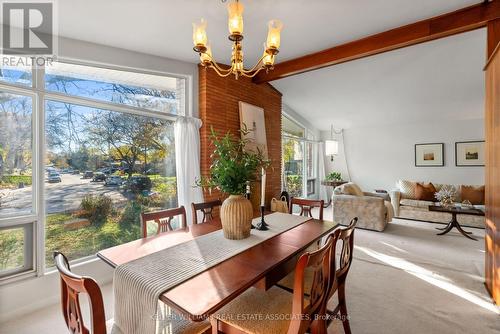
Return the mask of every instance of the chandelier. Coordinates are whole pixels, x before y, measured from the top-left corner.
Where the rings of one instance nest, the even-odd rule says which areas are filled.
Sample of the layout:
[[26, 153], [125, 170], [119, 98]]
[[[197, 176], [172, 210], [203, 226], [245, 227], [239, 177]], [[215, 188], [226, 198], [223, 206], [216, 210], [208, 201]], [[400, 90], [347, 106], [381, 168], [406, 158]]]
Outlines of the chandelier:
[[241, 76], [248, 77], [253, 77], [262, 70], [268, 71], [273, 69], [275, 58], [279, 51], [280, 43], [280, 35], [283, 25], [280, 20], [271, 20], [268, 24], [268, 33], [263, 54], [255, 66], [248, 70], [244, 69], [244, 58], [242, 49], [243, 31], [243, 13], [244, 7], [242, 3], [237, 0], [234, 0], [228, 3], [228, 27], [230, 35], [228, 36], [229, 40], [233, 42], [232, 49], [231, 64], [230, 68], [221, 68], [213, 58], [206, 31], [207, 22], [202, 19], [198, 22], [193, 24], [193, 41], [194, 45], [193, 50], [199, 54], [201, 65], [207, 68], [212, 68], [219, 76], [224, 77], [234, 74], [236, 79]]

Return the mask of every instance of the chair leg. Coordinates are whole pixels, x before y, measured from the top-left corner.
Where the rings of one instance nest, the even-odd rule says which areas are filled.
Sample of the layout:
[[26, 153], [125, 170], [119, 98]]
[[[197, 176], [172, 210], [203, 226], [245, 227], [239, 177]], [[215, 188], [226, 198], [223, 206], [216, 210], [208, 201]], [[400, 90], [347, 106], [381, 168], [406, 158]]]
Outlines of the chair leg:
[[327, 323], [326, 318], [325, 311], [322, 311], [321, 314], [316, 314], [315, 317], [316, 317], [311, 323], [309, 327], [310, 333], [313, 334], [327, 334]]
[[211, 328], [212, 326], [211, 333], [213, 334], [217, 334], [219, 333], [218, 328], [218, 319], [212, 316], [210, 318]]
[[342, 322], [345, 334], [351, 334], [351, 331], [348, 317], [346, 304], [345, 293], [345, 283], [341, 283], [338, 288], [339, 308]]

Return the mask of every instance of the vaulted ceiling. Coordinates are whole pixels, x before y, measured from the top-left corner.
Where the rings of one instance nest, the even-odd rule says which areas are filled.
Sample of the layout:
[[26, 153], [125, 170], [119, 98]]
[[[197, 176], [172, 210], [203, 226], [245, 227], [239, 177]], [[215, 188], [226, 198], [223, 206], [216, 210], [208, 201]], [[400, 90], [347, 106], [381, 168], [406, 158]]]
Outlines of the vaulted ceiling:
[[[273, 82], [284, 95], [284, 101], [320, 129], [327, 130], [331, 121], [346, 127], [354, 125], [373, 124], [382, 120], [430, 120], [438, 109], [441, 117], [477, 117], [482, 108], [482, 66], [484, 62], [485, 31], [476, 31], [340, 65]], [[105, 45], [196, 63], [199, 57], [192, 51], [192, 23], [203, 16], [208, 22], [208, 34], [215, 58], [222, 62], [229, 62], [231, 44], [228, 40], [226, 5], [219, 0], [66, 0], [58, 2], [59, 34], [63, 36]], [[245, 6], [244, 20], [245, 26], [244, 52], [247, 66], [253, 64], [262, 53], [262, 44], [265, 40], [268, 20], [277, 18], [283, 21], [282, 46], [277, 62], [289, 59], [399, 26], [475, 4], [479, 0], [359, 0], [355, 1], [337, 0], [242, 0]]]

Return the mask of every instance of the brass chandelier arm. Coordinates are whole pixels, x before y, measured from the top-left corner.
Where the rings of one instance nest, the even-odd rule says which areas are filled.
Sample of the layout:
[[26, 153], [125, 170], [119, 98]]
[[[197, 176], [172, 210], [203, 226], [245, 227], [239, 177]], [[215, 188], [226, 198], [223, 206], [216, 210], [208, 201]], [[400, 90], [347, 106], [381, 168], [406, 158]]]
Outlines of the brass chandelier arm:
[[242, 70], [242, 73], [248, 74], [254, 71], [258, 68], [261, 67], [262, 70], [262, 63], [265, 57], [266, 56], [262, 56], [258, 61], [254, 67], [249, 70]]
[[263, 55], [253, 67], [249, 70], [236, 70], [234, 64], [229, 68], [225, 69], [221, 68], [216, 62], [210, 54], [206, 53], [199, 53], [207, 57], [209, 61], [204, 64], [205, 67], [209, 67], [215, 70], [218, 75], [222, 77], [227, 77], [233, 73], [239, 75], [250, 78], [252, 78], [256, 75], [262, 70], [267, 68], [263, 65], [263, 61], [266, 56], [267, 55]]
[[215, 62], [212, 61], [209, 66], [210, 68], [214, 69], [214, 70], [218, 75], [222, 77], [226, 77], [232, 74], [233, 73], [231, 69], [225, 70], [221, 69], [217, 66]]
[[[265, 68], [263, 67], [258, 68], [260, 69], [254, 70], [256, 71], [252, 73], [250, 72], [244, 73], [246, 72], [240, 72], [241, 75], [245, 77], [252, 78], [256, 75], [262, 70]], [[247, 74], [250, 73], [252, 74]]]

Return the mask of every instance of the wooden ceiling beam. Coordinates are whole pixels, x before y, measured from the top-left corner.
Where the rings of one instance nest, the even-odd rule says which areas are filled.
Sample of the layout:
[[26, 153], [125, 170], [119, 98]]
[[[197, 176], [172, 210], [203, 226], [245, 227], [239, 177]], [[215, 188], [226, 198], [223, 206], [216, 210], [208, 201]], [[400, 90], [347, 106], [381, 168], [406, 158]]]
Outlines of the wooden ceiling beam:
[[421, 43], [484, 27], [490, 21], [500, 18], [500, 0], [487, 1], [452, 12], [373, 35], [344, 44], [276, 64], [273, 70], [267, 73], [262, 72], [252, 79], [254, 83], [263, 83], [346, 62]]

